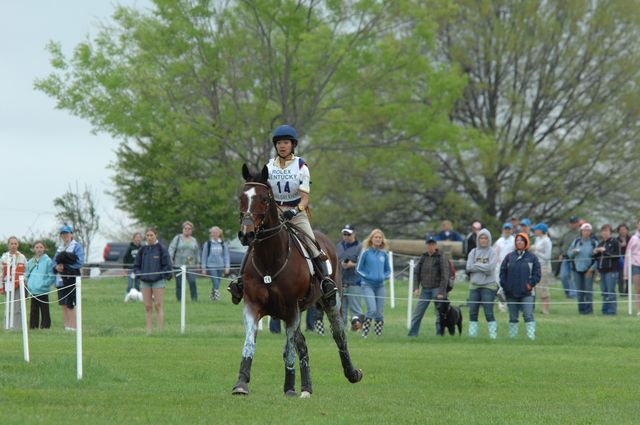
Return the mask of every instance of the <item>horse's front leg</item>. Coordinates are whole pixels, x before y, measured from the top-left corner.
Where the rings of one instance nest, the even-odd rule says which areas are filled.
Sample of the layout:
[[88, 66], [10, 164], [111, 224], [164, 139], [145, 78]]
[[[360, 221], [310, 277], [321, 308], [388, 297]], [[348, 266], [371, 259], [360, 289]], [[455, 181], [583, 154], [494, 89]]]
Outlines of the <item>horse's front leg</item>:
[[337, 295], [337, 302], [335, 306], [330, 306], [323, 303], [323, 310], [326, 312], [331, 325], [332, 335], [338, 348], [341, 361], [345, 377], [352, 383], [358, 383], [364, 375], [360, 369], [355, 369], [350, 358], [350, 356], [347, 345], [346, 335], [344, 331], [344, 323], [340, 313], [341, 303], [340, 297]]
[[295, 340], [296, 330], [299, 330], [300, 318], [300, 313], [299, 309], [297, 309], [293, 323], [287, 323], [286, 328], [286, 340], [283, 355], [285, 369], [284, 392], [286, 396], [296, 396], [295, 387], [295, 357], [296, 353], [295, 348]]
[[238, 395], [249, 395], [248, 383], [250, 382], [250, 375], [252, 360], [255, 352], [257, 325], [258, 320], [256, 314], [245, 304], [244, 311], [245, 339], [242, 354], [242, 358], [238, 380], [233, 389], [231, 394]]

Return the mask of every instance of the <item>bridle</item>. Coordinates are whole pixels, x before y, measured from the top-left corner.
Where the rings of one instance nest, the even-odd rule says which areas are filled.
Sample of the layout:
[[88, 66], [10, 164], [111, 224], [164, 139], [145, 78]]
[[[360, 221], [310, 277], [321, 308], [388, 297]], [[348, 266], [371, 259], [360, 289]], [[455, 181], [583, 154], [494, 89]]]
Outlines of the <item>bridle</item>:
[[[284, 222], [279, 219], [279, 224], [268, 228], [264, 228], [265, 219], [269, 214], [271, 209], [276, 207], [271, 188], [269, 185], [259, 182], [246, 182], [244, 186], [256, 186], [266, 188], [268, 192], [268, 201], [266, 209], [263, 213], [255, 214], [250, 211], [243, 213], [241, 219], [241, 225], [252, 225], [255, 229], [255, 237], [252, 243], [260, 242], [268, 239], [278, 234], [284, 228]], [[255, 225], [254, 215], [262, 219], [259, 226]]]

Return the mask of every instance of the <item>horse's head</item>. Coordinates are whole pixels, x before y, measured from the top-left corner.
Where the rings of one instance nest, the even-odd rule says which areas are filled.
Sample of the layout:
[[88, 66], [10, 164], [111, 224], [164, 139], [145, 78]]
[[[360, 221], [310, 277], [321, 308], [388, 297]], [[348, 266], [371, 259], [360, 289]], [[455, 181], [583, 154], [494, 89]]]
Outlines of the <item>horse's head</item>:
[[242, 168], [242, 174], [245, 180], [245, 184], [240, 197], [240, 229], [238, 233], [238, 237], [242, 244], [246, 246], [252, 242], [268, 220], [270, 212], [277, 215], [277, 211], [275, 205], [272, 193], [271, 188], [268, 182], [268, 169], [266, 164], [259, 175], [255, 175], [250, 172], [245, 163]]

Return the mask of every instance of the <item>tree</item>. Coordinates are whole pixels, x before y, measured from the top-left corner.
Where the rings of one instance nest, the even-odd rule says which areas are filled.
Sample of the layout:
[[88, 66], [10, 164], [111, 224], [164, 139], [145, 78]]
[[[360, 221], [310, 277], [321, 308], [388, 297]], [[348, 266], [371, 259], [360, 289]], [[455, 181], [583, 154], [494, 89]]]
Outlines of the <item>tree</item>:
[[[294, 124], [302, 137], [300, 149], [314, 165], [314, 192], [324, 196], [335, 186], [333, 176], [346, 144], [353, 147], [355, 155], [364, 161], [377, 148], [403, 153], [414, 144], [433, 143], [434, 128], [447, 126], [448, 110], [461, 90], [460, 78], [443, 67], [431, 67], [427, 56], [418, 54], [432, 47], [433, 27], [420, 1], [333, 1], [329, 2], [280, 0], [234, 2], [155, 0], [153, 13], [147, 14], [128, 8], [116, 8], [113, 25], [105, 26], [93, 42], [80, 43], [71, 58], [64, 58], [59, 45], [50, 44], [55, 72], [35, 85], [58, 101], [58, 106], [91, 121], [95, 128], [123, 139], [118, 150], [114, 193], [121, 207], [140, 222], [156, 224], [163, 233], [173, 232], [184, 219], [206, 224], [201, 230], [216, 222], [227, 228], [235, 227], [240, 165], [244, 162], [258, 169], [273, 153], [269, 133], [278, 123]], [[313, 195], [320, 211], [332, 209], [331, 199]], [[421, 161], [407, 157], [396, 166]], [[407, 198], [398, 193], [400, 206]]]
[[448, 138], [435, 153], [440, 164], [438, 175], [451, 190], [456, 203], [469, 205], [460, 217], [480, 217], [486, 222], [496, 224], [513, 215], [551, 221], [565, 221], [570, 212], [611, 215], [616, 212], [628, 213], [638, 208], [638, 160], [640, 156], [640, 89], [639, 83], [640, 56], [638, 30], [640, 6], [636, 0], [594, 1], [553, 1], [521, 0], [517, 1], [463, 0], [442, 13], [438, 35], [439, 59], [456, 65], [463, 70], [469, 84], [450, 118], [463, 129], [455, 138]]
[[83, 247], [84, 251], [88, 256], [90, 252], [91, 242], [93, 238], [99, 229], [99, 218], [93, 195], [89, 187], [85, 186], [84, 190], [81, 194], [76, 183], [75, 190], [70, 187], [63, 195], [54, 199], [54, 205], [57, 210], [56, 217], [60, 222], [71, 225], [74, 231], [74, 236]]

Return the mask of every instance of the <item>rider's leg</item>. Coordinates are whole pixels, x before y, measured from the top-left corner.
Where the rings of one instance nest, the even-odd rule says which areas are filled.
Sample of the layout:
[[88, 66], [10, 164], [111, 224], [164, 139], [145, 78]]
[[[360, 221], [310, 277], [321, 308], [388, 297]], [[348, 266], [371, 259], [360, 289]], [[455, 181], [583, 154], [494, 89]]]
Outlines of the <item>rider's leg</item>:
[[238, 273], [238, 277], [234, 280], [228, 285], [227, 289], [231, 294], [233, 304], [239, 304], [243, 297], [243, 281], [242, 279], [243, 273], [248, 256], [249, 256], [250, 248], [248, 248], [242, 260]]

